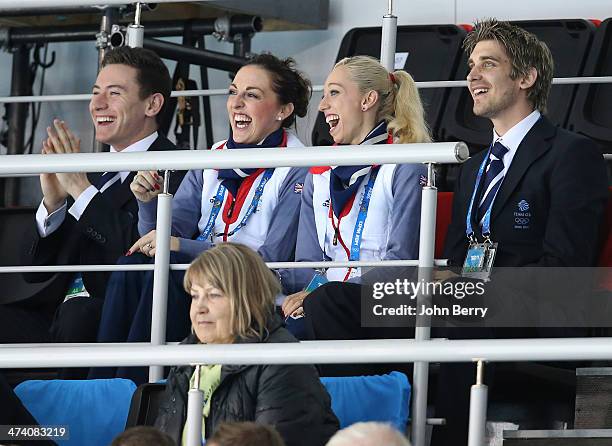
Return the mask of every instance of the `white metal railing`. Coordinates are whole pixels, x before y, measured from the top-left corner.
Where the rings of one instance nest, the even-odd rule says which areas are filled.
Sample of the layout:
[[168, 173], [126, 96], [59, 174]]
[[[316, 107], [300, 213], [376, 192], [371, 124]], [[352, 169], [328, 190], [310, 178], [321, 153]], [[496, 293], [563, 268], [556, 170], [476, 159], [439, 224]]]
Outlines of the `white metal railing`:
[[[555, 360], [612, 359], [612, 338], [589, 339], [430, 341], [428, 327], [416, 327], [416, 341], [322, 341], [289, 345], [181, 346], [146, 345], [47, 346], [43, 348], [21, 345], [15, 348], [0, 345], [0, 363], [5, 367], [38, 367], [43, 356], [45, 366], [155, 365], [155, 378], [163, 365], [207, 362], [223, 364], [296, 363], [385, 362], [414, 361], [413, 429], [412, 439], [415, 446], [424, 446], [425, 436], [428, 361], [521, 360]], [[316, 153], [309, 151], [299, 160], [293, 154], [270, 157], [271, 151], [266, 151], [262, 161], [250, 165], [247, 159], [229, 159], [201, 158], [198, 151], [198, 159], [185, 155], [154, 158], [149, 153], [147, 163], [136, 157], [126, 159], [126, 154], [112, 154], [113, 158], [98, 158], [99, 154], [59, 155], [40, 159], [26, 155], [4, 156], [0, 176], [53, 172], [110, 171], [172, 169], [297, 166], [310, 166], [315, 158], [318, 165], [345, 165], [371, 163], [389, 163], [432, 162], [451, 163], [464, 161], [468, 156], [466, 145], [456, 144], [452, 153], [444, 153], [450, 160], [433, 159], [430, 150], [435, 145], [428, 145], [428, 153], [392, 153], [403, 147], [395, 146], [388, 154], [378, 146], [369, 153], [362, 147], [324, 149]], [[168, 258], [169, 242], [168, 227], [158, 232], [158, 254], [155, 261], [152, 342], [160, 345], [166, 337], [159, 329], [165, 319], [165, 299], [162, 295], [170, 266]], [[435, 235], [436, 190], [432, 183], [432, 170], [430, 164], [428, 185], [423, 188], [419, 266], [425, 267], [418, 277], [426, 280], [434, 263], [433, 254]], [[477, 395], [472, 388], [469, 446], [481, 446], [484, 434], [484, 420], [486, 416], [486, 392]], [[389, 10], [383, 22], [381, 60], [389, 67], [395, 50], [393, 2], [389, 0]], [[82, 101], [89, 100], [91, 96], [87, 94], [31, 97], [0, 97], [3, 103], [27, 102]], [[0, 0], [0, 12], [9, 10], [48, 7], [50, 0]], [[611, 83], [612, 76], [586, 78], [557, 78], [552, 84]], [[417, 82], [418, 88], [445, 88], [466, 87], [467, 81]], [[162, 194], [159, 198], [158, 221], [170, 222], [170, 195]], [[100, 0], [53, 0], [53, 7], [98, 6]], [[227, 94], [225, 89], [173, 92], [173, 96], [209, 96]], [[120, 0], [105, 0], [107, 6], [134, 3]], [[188, 444], [200, 444], [197, 427]], [[157, 0], [157, 3], [180, 3], [184, 0]], [[260, 158], [250, 149], [247, 156], [253, 160]], [[348, 156], [346, 164], [338, 161], [338, 155]], [[320, 92], [321, 85], [313, 89]]]
[[[401, 144], [372, 146], [306, 147], [298, 150], [268, 149], [252, 149], [248, 151], [180, 151], [143, 153], [91, 153], [48, 155], [15, 155], [3, 157], [3, 162], [0, 166], [0, 176], [62, 172], [148, 170], [173, 169], [235, 168], [293, 166], [311, 166], [316, 159], [316, 165], [353, 165], [357, 164], [428, 163], [428, 181], [423, 191], [421, 228], [420, 255], [417, 265], [431, 271], [434, 261], [433, 257], [435, 237], [436, 189], [433, 185], [433, 170], [431, 163], [454, 163], [466, 161], [470, 154], [465, 143], [431, 143], [426, 144]], [[61, 347], [56, 353], [75, 355], [88, 351], [110, 363], [116, 363], [118, 351], [116, 347], [140, 350], [154, 346], [158, 348], [173, 348], [164, 346], [169, 256], [160, 254], [161, 249], [168, 255], [171, 206], [171, 195], [164, 193], [158, 197], [157, 236], [157, 254], [155, 258], [151, 345], [145, 346], [115, 345], [109, 348], [102, 346], [93, 350], [89, 347]], [[424, 391], [414, 384], [413, 424], [422, 430], [425, 424], [427, 363], [420, 360], [414, 366], [422, 365], [421, 381], [425, 380]], [[35, 362], [49, 364], [46, 360], [57, 356], [48, 350], [41, 362], [40, 349], [24, 348], [0, 348], [0, 364], [6, 368], [11, 363], [7, 354], [14, 358], [25, 357], [34, 351]], [[155, 381], [162, 377], [162, 367], [150, 360], [150, 380]], [[145, 364], [156, 355], [148, 350], [140, 364]], [[359, 348], [361, 361], [369, 361], [368, 353]], [[314, 359], [310, 354], [299, 359], [304, 363], [312, 363]], [[416, 336], [420, 340], [428, 339], [430, 333], [426, 330], [427, 336]], [[417, 334], [424, 331], [423, 327], [416, 327]], [[268, 356], [257, 354], [264, 362]], [[338, 355], [332, 355], [329, 359], [338, 360]], [[163, 231], [160, 227], [160, 222], [165, 222]], [[96, 365], [91, 360], [83, 364]], [[48, 345], [44, 350], [56, 348]], [[164, 192], [168, 191], [166, 180]], [[327, 344], [334, 350], [333, 344]]]
[[302, 148], [298, 150], [276, 149], [266, 149], [199, 151], [188, 150], [147, 152], [144, 159], [141, 153], [89, 153], [42, 155], [19, 155], [3, 156], [0, 165], [0, 175], [78, 172], [102, 172], [170, 169], [175, 170], [187, 170], [211, 168], [220, 169], [234, 168], [307, 167], [314, 165], [350, 165], [375, 163], [380, 164], [405, 163], [451, 163], [462, 162], [469, 158], [469, 151], [464, 142], [448, 142], [446, 143], [412, 144], [402, 144], [367, 146], [353, 145], [338, 147], [331, 146]]
[[[0, 345], [0, 364], [4, 367], [127, 366], [150, 365], [159, 372], [153, 378], [158, 379], [163, 365], [211, 362], [223, 364], [298, 363], [415, 362], [415, 376], [413, 383], [413, 428], [422, 427], [426, 424], [427, 365], [431, 361], [445, 362], [470, 361], [593, 360], [612, 358], [612, 338], [576, 339], [472, 340], [452, 341], [430, 340], [427, 327], [417, 327], [417, 340], [331, 341], [281, 345], [165, 346], [165, 333], [158, 333], [151, 344], [98, 344], [30, 346], [26, 344], [14, 345]], [[436, 188], [431, 185], [431, 162], [451, 163], [464, 161], [469, 155], [464, 143], [433, 143], [366, 147], [356, 146], [309, 148], [297, 150], [267, 149], [250, 149], [245, 157], [245, 151], [202, 151], [154, 152], [143, 154], [108, 153], [57, 155], [16, 155], [4, 157], [0, 169], [0, 177], [22, 173], [59, 172], [149, 170], [170, 167], [183, 170], [197, 168], [310, 166], [314, 158], [319, 165], [346, 165], [366, 163], [425, 162], [429, 164], [429, 183], [423, 190], [420, 253], [419, 261], [386, 261], [385, 266], [407, 265], [429, 267], [443, 262], [433, 260], [435, 229]], [[167, 259], [165, 265], [72, 265], [37, 267], [2, 267], [0, 273], [34, 271], [80, 271], [145, 270], [165, 268], [166, 274], [170, 267]], [[314, 262], [291, 265], [286, 262], [273, 262], [270, 267], [290, 267], [349, 266], [356, 262]], [[153, 325], [164, 326], [165, 314], [154, 316]], [[167, 299], [156, 290], [153, 307], [158, 309], [160, 299]], [[380, 262], [357, 262], [362, 266], [380, 266]], [[487, 400], [476, 402], [473, 406], [481, 411]], [[188, 265], [173, 265], [172, 269], [185, 269]], [[165, 288], [158, 283], [157, 289]]]
[[[70, 272], [101, 272], [124, 271], [147, 271], [155, 269], [153, 264], [109, 265], [65, 265], [9, 266], [0, 267], [0, 274], [5, 273], [47, 273]], [[313, 262], [266, 262], [267, 267], [271, 269], [297, 269], [340, 268], [381, 267], [416, 267], [420, 264], [418, 260], [383, 260], [379, 261], [345, 261]], [[170, 270], [186, 270], [190, 264], [169, 264]], [[437, 259], [433, 261], [435, 266], [447, 266], [448, 262], [446, 259]]]
[[562, 361], [603, 360], [612, 358], [612, 337], [600, 338], [443, 340], [416, 341], [408, 339], [340, 341], [311, 341], [296, 343], [268, 344], [178, 345], [153, 345], [146, 343], [120, 344], [49, 344], [45, 346], [22, 344], [0, 344], [0, 365], [9, 368], [140, 366], [152, 364], [159, 366], [180, 365], [204, 363], [213, 364], [289, 364], [322, 363], [329, 364], [356, 363], [447, 362], [472, 362], [481, 360], [493, 362], [516, 361]]
[[[63, 95], [23, 96], [10, 96], [0, 97], [0, 103], [20, 103], [43, 102], [56, 102], [89, 101], [93, 94], [66, 94]], [[600, 76], [596, 77], [577, 77], [555, 78], [552, 81], [553, 85], [586, 84], [612, 83], [612, 76]], [[181, 90], [173, 91], [171, 96], [174, 97], [224, 96], [228, 94], [228, 89], [206, 89], [202, 90]], [[416, 81], [415, 84], [420, 89], [443, 88], [455, 88], [467, 86], [467, 81], [463, 80], [455, 80], [453, 81]], [[313, 92], [323, 91], [322, 85], [313, 86]]]
[[[468, 158], [469, 152], [465, 143], [432, 143], [428, 144], [388, 145], [367, 147], [355, 146], [306, 148], [298, 150], [270, 149], [251, 149], [247, 151], [180, 151], [147, 153], [146, 158], [140, 153], [96, 153], [45, 155], [15, 155], [4, 158], [0, 168], [0, 175], [49, 173], [58, 172], [149, 170], [164, 168], [183, 169], [241, 167], [311, 166], [314, 158], [319, 165], [350, 165], [375, 162], [381, 164], [419, 162], [461, 162]], [[171, 207], [168, 194], [161, 194], [158, 199], [158, 253], [155, 257], [155, 265], [145, 265], [142, 269], [154, 268], [154, 316], [152, 320], [152, 342], [159, 345], [165, 342], [165, 324], [166, 286], [169, 261], [160, 255], [161, 246], [169, 242], [169, 233], [160, 238], [160, 220], [168, 222], [163, 227], [169, 227]], [[420, 245], [421, 255], [419, 266], [433, 266], [434, 232], [422, 231], [421, 236], [427, 235], [426, 243]], [[424, 201], [430, 209], [421, 213], [429, 216], [429, 220], [420, 222], [425, 227], [435, 227], [435, 194], [434, 199]], [[42, 267], [48, 270], [77, 270], [72, 266]], [[15, 271], [35, 270], [41, 267], [8, 267]], [[157, 380], [161, 375], [161, 369], [152, 369], [152, 379]], [[97, 265], [90, 269], [111, 269], [110, 265]], [[433, 170], [429, 168], [430, 185], [432, 181]], [[423, 258], [429, 259], [427, 265], [423, 264]], [[316, 263], [304, 267], [320, 266]], [[432, 187], [428, 187], [429, 192], [436, 190]]]
[[[59, 7], [74, 7], [95, 6], [99, 6], [102, 4], [106, 6], [117, 6], [134, 4], [134, 1], [118, 0], [34, 0], [21, 0], [17, 1], [13, 0], [0, 0], [0, 12], [25, 9], [45, 8], [50, 6]], [[184, 0], [156, 0], [155, 3], [191, 3], [190, 1]], [[215, 0], [198, 0], [198, 2], [203, 3], [213, 2]]]

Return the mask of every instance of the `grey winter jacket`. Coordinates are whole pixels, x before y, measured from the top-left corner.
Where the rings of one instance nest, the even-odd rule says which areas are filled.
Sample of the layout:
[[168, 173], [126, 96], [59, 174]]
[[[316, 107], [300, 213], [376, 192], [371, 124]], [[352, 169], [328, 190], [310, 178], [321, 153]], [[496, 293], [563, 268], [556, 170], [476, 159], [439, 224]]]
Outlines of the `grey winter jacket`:
[[[330, 397], [321, 382], [314, 365], [257, 365], [227, 366], [223, 365], [221, 372], [221, 382], [212, 395], [210, 413], [206, 420], [205, 433], [207, 438], [211, 436], [220, 422], [252, 421], [263, 424], [273, 425], [279, 432], [288, 446], [323, 446], [339, 428], [339, 423], [331, 408]], [[187, 396], [190, 378], [194, 368], [190, 366], [172, 367], [168, 378], [164, 402], [160, 407], [155, 426], [172, 437], [180, 445], [186, 417]], [[280, 319], [276, 316], [269, 320], [264, 340], [246, 339], [238, 341], [244, 343], [254, 342], [273, 343], [298, 342], [283, 326]], [[191, 335], [182, 342], [192, 344], [197, 343], [197, 337]]]

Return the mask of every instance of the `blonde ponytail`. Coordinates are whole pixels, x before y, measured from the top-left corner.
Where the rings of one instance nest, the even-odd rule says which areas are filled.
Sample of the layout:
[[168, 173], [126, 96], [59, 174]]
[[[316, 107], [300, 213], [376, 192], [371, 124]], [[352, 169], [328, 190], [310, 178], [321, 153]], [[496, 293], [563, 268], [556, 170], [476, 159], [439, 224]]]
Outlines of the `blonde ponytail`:
[[389, 131], [393, 134], [395, 141], [399, 143], [414, 143], [431, 142], [430, 131], [425, 121], [423, 107], [418, 90], [412, 77], [406, 72], [401, 70], [393, 72], [392, 76], [375, 58], [368, 56], [353, 56], [339, 61], [334, 67], [344, 66], [348, 71], [350, 77], [357, 85], [361, 92], [376, 91], [379, 96], [379, 108], [377, 114], [377, 121], [386, 120]]
[[392, 73], [394, 78], [397, 91], [395, 95], [393, 107], [394, 115], [388, 122], [388, 129], [392, 132], [398, 143], [422, 143], [431, 142], [431, 135], [427, 124], [425, 120], [423, 107], [417, 87], [411, 75], [403, 70], [399, 70]]

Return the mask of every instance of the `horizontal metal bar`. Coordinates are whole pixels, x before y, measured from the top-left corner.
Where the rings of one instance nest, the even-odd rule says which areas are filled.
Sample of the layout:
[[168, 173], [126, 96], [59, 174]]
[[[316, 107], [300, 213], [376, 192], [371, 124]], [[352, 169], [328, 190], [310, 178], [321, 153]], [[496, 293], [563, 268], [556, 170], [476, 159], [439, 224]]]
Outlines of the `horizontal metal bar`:
[[0, 97], [0, 103], [16, 103], [47, 102], [59, 102], [84, 101], [88, 101], [92, 98], [92, 94], [71, 94], [69, 95], [57, 95], [35, 96], [16, 96]]
[[583, 367], [576, 370], [576, 376], [586, 376], [590, 377], [599, 376], [612, 376], [612, 367]]
[[[40, 8], [48, 8], [51, 4], [55, 7], [63, 7], [110, 6], [117, 6], [135, 3], [134, 1], [118, 0], [53, 0], [51, 3], [50, 0], [21, 0], [17, 1], [13, 0], [0, 0], [0, 12], [15, 10], [33, 9]], [[155, 3], [159, 4], [164, 3], [191, 3], [185, 0], [155, 0]], [[198, 0], [199, 3], [211, 2], [215, 0]]]
[[[58, 265], [36, 266], [4, 266], [0, 267], [0, 274], [5, 273], [43, 273], [74, 272], [100, 272], [123, 271], [151, 271], [155, 268], [153, 264], [141, 264], [119, 265], [116, 264], [112, 265]], [[418, 266], [418, 260], [382, 260], [380, 261], [357, 261], [335, 262], [267, 262], [266, 265], [272, 269], [303, 269], [365, 267], [397, 267]], [[170, 264], [170, 270], [186, 270], [190, 264]], [[447, 266], [448, 262], [446, 259], [435, 260], [435, 266]]]
[[604, 159], [607, 160], [612, 160], [612, 154], [604, 154]]
[[[565, 429], [561, 430], [530, 430], [504, 431], [504, 439], [559, 439], [563, 438], [576, 440], [576, 444], [593, 444], [579, 441], [579, 439], [587, 439], [604, 438], [611, 439], [610, 443], [612, 443], [612, 429]], [[596, 443], [600, 445], [604, 443]]]
[[[0, 274], [5, 273], [50, 273], [73, 272], [102, 272], [125, 271], [154, 271], [154, 264], [146, 264], [112, 265], [55, 265], [33, 266], [8, 266], [0, 267]], [[170, 270], [186, 270], [189, 264], [170, 264]]]
[[208, 364], [282, 364], [397, 363], [421, 361], [434, 362], [471, 362], [482, 360], [493, 362], [516, 361], [559, 361], [604, 360], [612, 359], [612, 337], [600, 338], [448, 340], [417, 341], [411, 339], [334, 341], [315, 341], [295, 343], [269, 344], [166, 345], [156, 346], [149, 344], [122, 344], [104, 345], [88, 344], [78, 347], [61, 344], [49, 344], [43, 347], [0, 345], [0, 367], [9, 368], [85, 367], [116, 366], [161, 366], [203, 363]]
[[[612, 76], [598, 76], [590, 77], [587, 76], [583, 77], [574, 77], [552, 78], [552, 85], [585, 84], [612, 83]], [[438, 88], [448, 88], [467, 87], [467, 80], [454, 80], [452, 81], [415, 81], [416, 84], [419, 89]]]
[[[100, 30], [100, 26], [95, 24], [88, 25], [42, 26], [31, 26], [4, 28], [9, 30], [5, 40], [9, 42], [7, 46], [11, 47], [21, 44], [60, 42], [94, 41]], [[215, 24], [218, 18], [205, 18], [186, 21], [176, 20], [170, 20], [147, 22], [144, 31], [144, 37], [161, 37], [182, 36], [187, 27], [193, 36], [208, 35], [215, 32]], [[232, 15], [231, 20], [231, 31], [232, 35], [245, 33], [250, 34], [261, 31], [261, 18], [257, 16], [243, 15]], [[15, 17], [16, 14], [31, 15], [33, 11], [23, 10], [17, 10], [10, 13], [0, 13], [0, 17], [5, 16]], [[61, 9], [51, 9], [43, 10], [37, 9], [36, 15], [61, 14]], [[70, 8], [62, 8], [65, 10], [74, 12], [87, 10], [94, 11], [105, 9], [103, 7], [93, 8], [89, 7], [80, 9]], [[175, 52], [171, 55], [176, 57]]]
[[586, 76], [584, 77], [579, 77], [557, 78], [553, 78], [552, 83], [554, 85], [582, 84], [612, 83], [612, 76], [606, 76], [590, 77]]
[[441, 426], [446, 425], [446, 419], [444, 418], [429, 418], [425, 421], [428, 425], [437, 426]]
[[[26, 96], [12, 96], [0, 97], [0, 103], [46, 102], [71, 101], [90, 101], [92, 94], [68, 94], [66, 95]], [[612, 76], [603, 76], [601, 77], [583, 77], [557, 78], [553, 79], [553, 85], [581, 84], [602, 83], [612, 83]], [[171, 97], [220, 96], [228, 95], [228, 89], [222, 89], [187, 90], [173, 91]], [[416, 82], [417, 87], [421, 89], [438, 88], [446, 88], [467, 87], [467, 81], [460, 80], [458, 81], [420, 81]], [[313, 86], [313, 92], [323, 91], [322, 85]]]
[[70, 172], [104, 172], [170, 169], [183, 170], [214, 168], [218, 169], [237, 168], [306, 167], [314, 165], [348, 165], [431, 162], [436, 163], [455, 163], [465, 161], [469, 156], [468, 147], [462, 142], [447, 142], [445, 143], [395, 144], [371, 146], [352, 145], [337, 147], [332, 146], [308, 147], [297, 150], [289, 150], [273, 148], [267, 149], [232, 150], [198, 150], [164, 151], [141, 153], [89, 153], [42, 155], [19, 155], [3, 156], [0, 165], [0, 175]]
[[196, 65], [200, 65], [230, 72], [237, 72], [247, 61], [247, 59], [229, 54], [181, 45], [157, 39], [144, 37], [143, 42], [144, 48], [154, 51], [159, 56], [166, 59], [177, 60], [182, 62]]
[[[56, 15], [88, 14], [98, 13], [102, 12], [106, 7], [97, 5], [95, 6], [87, 6], [83, 7], [79, 6], [65, 7], [48, 6], [43, 9], [39, 8], [36, 12], [37, 16]], [[32, 15], [32, 11], [27, 9], [25, 10], [15, 8], [7, 11], [6, 9], [0, 11], [0, 17], [15, 17]]]
[[[88, 101], [92, 98], [92, 94], [69, 94], [67, 95], [57, 95], [35, 96], [16, 96], [0, 97], [0, 103], [20, 103], [43, 102], [57, 102], [61, 101], [65, 102], [84, 101]], [[222, 89], [196, 90], [189, 90], [173, 91], [170, 97], [210, 96], [223, 95], [228, 95], [228, 89]]]

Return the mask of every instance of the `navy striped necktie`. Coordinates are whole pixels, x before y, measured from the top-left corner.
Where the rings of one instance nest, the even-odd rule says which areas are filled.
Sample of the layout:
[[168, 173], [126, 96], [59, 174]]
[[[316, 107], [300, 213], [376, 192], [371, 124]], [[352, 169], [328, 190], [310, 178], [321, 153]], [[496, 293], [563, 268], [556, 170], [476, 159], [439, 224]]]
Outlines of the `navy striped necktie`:
[[117, 174], [117, 172], [105, 172], [101, 177], [96, 180], [94, 186], [100, 191], [104, 186], [107, 182], [114, 178]]
[[491, 151], [491, 153], [488, 166], [486, 171], [484, 184], [482, 190], [482, 198], [478, 210], [478, 220], [479, 224], [482, 224], [482, 220], [487, 210], [493, 201], [497, 192], [500, 187], [504, 177], [503, 172], [504, 168], [503, 157], [509, 151], [506, 147], [498, 141], [494, 145]]

